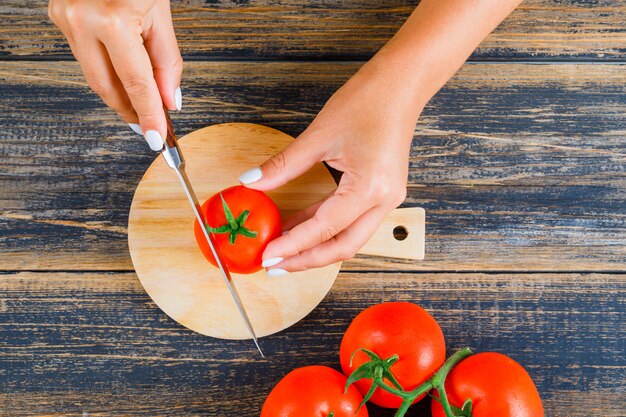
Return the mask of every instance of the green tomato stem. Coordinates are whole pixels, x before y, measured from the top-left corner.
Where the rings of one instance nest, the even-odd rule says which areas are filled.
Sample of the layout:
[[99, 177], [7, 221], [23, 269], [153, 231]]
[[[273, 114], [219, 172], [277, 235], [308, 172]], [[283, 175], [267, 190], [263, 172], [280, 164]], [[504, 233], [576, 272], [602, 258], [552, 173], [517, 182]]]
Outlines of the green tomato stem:
[[400, 397], [404, 400], [410, 401], [411, 404], [416, 398], [432, 389], [433, 387], [431, 380], [425, 382], [412, 391], [408, 391], [400, 390], [390, 386], [384, 382], [383, 377], [378, 377], [374, 379], [374, 383], [379, 387], [384, 390]]
[[207, 224], [205, 226], [208, 232], [215, 234], [228, 233], [229, 235], [229, 243], [234, 244], [238, 236], [242, 235], [249, 238], [255, 238], [258, 234], [258, 232], [247, 229], [244, 224], [250, 213], [248, 210], [244, 210], [236, 219], [233, 214], [221, 193], [219, 194], [222, 201], [222, 205], [227, 223], [217, 227], [212, 227]]
[[440, 402], [443, 407], [447, 417], [456, 417], [451, 408], [445, 389], [445, 381], [447, 376], [454, 366], [464, 359], [471, 355], [472, 353], [470, 349], [466, 347], [458, 351], [444, 362], [443, 366], [435, 373], [431, 380], [434, 388], [438, 391]]
[[395, 415], [395, 417], [400, 417], [404, 416], [412, 404], [413, 402], [409, 400], [404, 400], [401, 405], [398, 409]]
[[[453, 412], [453, 413], [457, 413], [459, 414], [454, 414], [455, 416], [466, 417], [471, 417], [471, 414], [462, 414], [464, 413], [463, 409], [462, 409], [451, 404], [450, 403], [450, 407]], [[434, 401], [436, 401], [441, 404], [442, 402], [440, 398], [432, 395], [433, 394], [428, 394], [430, 398]]]
[[428, 380], [413, 390], [409, 391], [400, 390], [390, 386], [384, 382], [382, 375], [377, 373], [372, 382], [384, 390], [398, 396], [403, 400], [402, 404], [395, 414], [395, 417], [403, 417], [416, 399], [432, 389], [437, 389], [439, 396], [439, 400], [443, 407], [447, 417], [457, 417], [453, 412], [445, 391], [445, 379], [454, 366], [464, 359], [472, 354], [470, 348], [463, 348], [447, 359], [438, 371]]

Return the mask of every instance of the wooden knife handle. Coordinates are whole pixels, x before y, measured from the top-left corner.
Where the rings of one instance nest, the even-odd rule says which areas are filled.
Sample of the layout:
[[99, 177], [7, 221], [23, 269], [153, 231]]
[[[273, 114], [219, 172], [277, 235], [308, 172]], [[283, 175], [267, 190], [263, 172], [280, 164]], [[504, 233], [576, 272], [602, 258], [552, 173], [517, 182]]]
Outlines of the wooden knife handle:
[[170, 148], [176, 148], [178, 145], [177, 137], [176, 137], [171, 119], [169, 115], [169, 113], [168, 109], [167, 109], [164, 104], [164, 114], [166, 119], [167, 129], [165, 141]]
[[420, 260], [424, 259], [425, 253], [425, 212], [423, 208], [400, 208], [392, 211], [383, 221], [375, 233], [366, 244], [359, 252], [361, 254], [398, 258]]

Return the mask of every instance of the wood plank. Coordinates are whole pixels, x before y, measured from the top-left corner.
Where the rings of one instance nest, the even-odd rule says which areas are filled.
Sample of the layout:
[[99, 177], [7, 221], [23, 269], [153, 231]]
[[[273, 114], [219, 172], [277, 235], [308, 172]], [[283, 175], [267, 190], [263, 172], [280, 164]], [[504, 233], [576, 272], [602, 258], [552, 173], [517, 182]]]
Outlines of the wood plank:
[[[342, 273], [328, 296], [312, 314], [285, 332], [260, 340], [269, 356], [261, 360], [250, 342], [224, 341], [204, 337], [182, 328], [158, 310], [143, 291], [134, 273], [18, 273], [0, 275], [0, 410], [0, 415], [185, 415], [256, 416], [267, 393], [282, 376], [295, 367], [317, 363], [338, 367], [337, 351], [343, 330], [361, 309], [382, 301], [405, 300], [423, 305], [438, 320], [446, 336], [449, 352], [468, 344], [476, 351], [501, 351], [522, 363], [533, 377], [544, 400], [547, 417], [623, 416], [621, 399], [626, 394], [624, 349], [626, 275], [596, 274], [518, 274]], [[409, 415], [429, 416], [423, 406]], [[372, 417], [388, 416], [392, 414], [373, 410]]]
[[[417, 4], [417, 0], [332, 0], [319, 3], [306, 0], [285, 0], [278, 2], [263, 0], [240, 1], [234, 0], [221, 1], [216, 5], [200, 0], [173, 2], [173, 17], [182, 52], [188, 57], [257, 58], [369, 59], [395, 32]], [[626, 1], [546, 0], [527, 0], [489, 37], [481, 45], [474, 55], [473, 59], [560, 59], [623, 60], [626, 52]], [[62, 35], [47, 19], [47, 0], [4, 0], [0, 8], [0, 57], [10, 59], [22, 56], [52, 57], [67, 56], [70, 52]]]
[[[345, 263], [344, 269], [465, 270], [624, 270], [626, 266], [626, 226], [623, 200], [626, 195], [626, 143], [623, 139], [626, 113], [626, 65], [468, 64], [427, 106], [417, 127], [411, 158], [409, 194], [405, 205], [425, 207], [427, 214], [426, 261], [416, 263], [364, 257]], [[0, 72], [0, 125], [4, 127], [0, 136], [0, 270], [31, 269], [131, 270], [126, 239], [127, 214], [134, 189], [154, 156], [142, 140], [130, 132], [86, 87], [75, 63], [5, 62]], [[183, 113], [174, 116], [180, 135], [214, 123], [238, 121], [265, 124], [296, 136], [310, 122], [328, 97], [359, 67], [354, 63], [193, 63], [187, 65], [183, 87], [185, 99]]]

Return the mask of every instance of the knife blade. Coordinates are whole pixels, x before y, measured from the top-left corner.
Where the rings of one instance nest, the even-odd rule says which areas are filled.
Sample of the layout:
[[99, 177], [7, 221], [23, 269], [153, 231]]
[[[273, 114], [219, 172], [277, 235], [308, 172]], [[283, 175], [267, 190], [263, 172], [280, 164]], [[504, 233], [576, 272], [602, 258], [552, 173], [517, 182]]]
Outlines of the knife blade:
[[193, 210], [196, 218], [200, 225], [207, 243], [216, 261], [222, 277], [228, 288], [234, 300], [238, 310], [261, 356], [264, 357], [255, 332], [232, 278], [217, 249], [211, 236], [208, 232], [205, 226], [206, 222], [199, 203], [193, 188], [185, 171], [185, 161], [182, 153], [179, 147], [167, 109], [164, 106], [164, 111], [167, 123], [167, 134], [163, 147], [160, 151], [169, 167], [173, 169], [177, 175]]

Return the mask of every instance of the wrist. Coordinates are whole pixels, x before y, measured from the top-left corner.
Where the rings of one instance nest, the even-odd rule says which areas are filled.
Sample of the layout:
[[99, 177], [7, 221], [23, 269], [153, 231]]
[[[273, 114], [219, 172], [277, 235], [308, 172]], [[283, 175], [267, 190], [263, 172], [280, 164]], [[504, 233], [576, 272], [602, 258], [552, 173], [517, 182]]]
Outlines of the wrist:
[[421, 66], [412, 64], [411, 60], [390, 48], [385, 47], [381, 50], [359, 70], [356, 76], [365, 79], [369, 83], [377, 86], [378, 91], [389, 98], [396, 108], [401, 109], [416, 122], [422, 110], [435, 92], [431, 92], [425, 82], [425, 74]]

